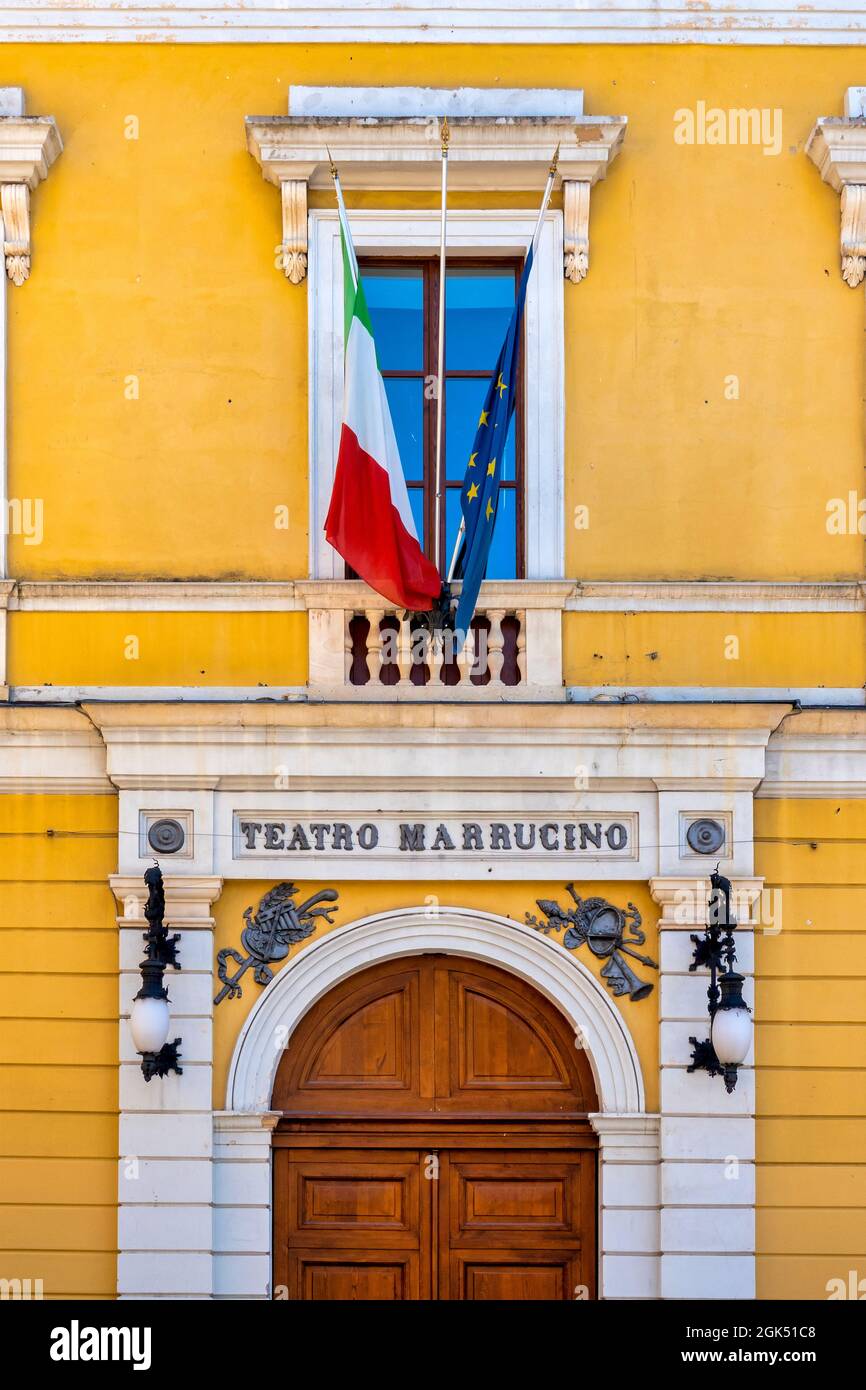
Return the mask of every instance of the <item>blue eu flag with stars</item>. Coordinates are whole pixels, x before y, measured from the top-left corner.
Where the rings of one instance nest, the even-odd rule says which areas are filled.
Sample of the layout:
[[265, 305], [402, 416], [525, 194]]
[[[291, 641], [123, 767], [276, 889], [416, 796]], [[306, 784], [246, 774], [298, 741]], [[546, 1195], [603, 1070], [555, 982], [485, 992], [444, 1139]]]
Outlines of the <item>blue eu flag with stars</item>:
[[521, 328], [526, 291], [534, 253], [529, 246], [512, 315], [484, 401], [461, 492], [461, 506], [465, 528], [454, 576], [463, 580], [455, 621], [456, 630], [468, 634], [481, 584], [484, 579], [495, 526], [507, 436], [516, 403]]

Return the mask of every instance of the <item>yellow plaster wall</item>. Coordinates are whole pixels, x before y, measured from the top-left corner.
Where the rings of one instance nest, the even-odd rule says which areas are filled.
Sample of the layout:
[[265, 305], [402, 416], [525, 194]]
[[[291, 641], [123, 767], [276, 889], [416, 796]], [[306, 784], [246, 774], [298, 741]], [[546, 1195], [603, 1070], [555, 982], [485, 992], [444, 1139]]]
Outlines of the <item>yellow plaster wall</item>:
[[[331, 927], [324, 922], [308, 940], [294, 947], [286, 961], [274, 969], [275, 973], [327, 932], [383, 911], [422, 906], [433, 912], [452, 906], [490, 912], [522, 923], [528, 910], [538, 915], [536, 898], [570, 901], [564, 887], [564, 880], [512, 883], [470, 882], [446, 885], [434, 881], [410, 880], [402, 882], [299, 883], [299, 901], [323, 887], [339, 888], [339, 910]], [[635, 1043], [643, 1071], [649, 1112], [658, 1109], [658, 974], [650, 968], [635, 965], [638, 974], [656, 985], [651, 995], [637, 1002], [609, 996], [622, 1012]], [[224, 1108], [228, 1070], [239, 1032], [261, 992], [248, 973], [243, 982], [241, 999], [225, 999], [214, 1011], [214, 1107]], [[263, 894], [275, 885], [271, 882], [229, 880], [215, 906], [215, 953], [226, 946], [238, 947], [245, 907], [256, 907]], [[645, 883], [601, 882], [592, 884], [593, 894], [606, 897], [617, 904], [635, 903], [641, 913], [648, 940], [642, 950], [658, 961], [658, 910]], [[576, 957], [599, 978], [603, 963], [582, 947]], [[215, 992], [222, 987], [215, 972]]]
[[0, 1278], [42, 1280], [44, 1297], [110, 1298], [115, 1296], [117, 1235], [117, 1065], [118, 969], [115, 909], [107, 878], [117, 865], [117, 805], [115, 796], [0, 795]]
[[305, 685], [307, 680], [307, 614], [300, 612], [19, 612], [8, 615], [8, 681], [19, 688], [39, 685], [174, 686], [236, 686]]
[[861, 689], [866, 683], [866, 616], [862, 613], [754, 613], [589, 612], [563, 614], [563, 667], [565, 685], [715, 686], [724, 687], [788, 687]]
[[755, 804], [756, 873], [766, 876], [769, 904], [782, 928], [777, 934], [771, 926], [756, 934], [757, 1238], [757, 1290], [759, 1298], [824, 1299], [829, 1279], [848, 1280], [852, 1268], [863, 1278], [863, 1256], [866, 1246], [866, 1032], [866, 801], [806, 800], [757, 800]]
[[[279, 198], [244, 148], [243, 116], [284, 112], [290, 82], [583, 86], [587, 112], [628, 114], [630, 132], [609, 179], [592, 192], [590, 274], [580, 286], [566, 285], [567, 568], [579, 577], [843, 578], [861, 573], [862, 537], [827, 535], [825, 502], [862, 487], [862, 297], [844, 286], [838, 271], [839, 201], [802, 152], [815, 117], [838, 112], [844, 88], [859, 78], [849, 49], [787, 48], [648, 46], [336, 46], [111, 44], [66, 46], [30, 45], [7, 53], [6, 80], [25, 85], [29, 111], [56, 115], [66, 149], [33, 200], [33, 276], [10, 294], [10, 495], [44, 499], [44, 541], [10, 538], [14, 576], [292, 577], [305, 574], [307, 562], [307, 290], [290, 286], [272, 265], [280, 233]], [[673, 141], [675, 112], [698, 103], [779, 109], [784, 124], [780, 154], [768, 157], [756, 146], [682, 146]], [[589, 530], [571, 526], [577, 506], [589, 507]], [[275, 527], [275, 508], [288, 507], [290, 530]], [[734, 375], [739, 399], [726, 399], [726, 380]]]

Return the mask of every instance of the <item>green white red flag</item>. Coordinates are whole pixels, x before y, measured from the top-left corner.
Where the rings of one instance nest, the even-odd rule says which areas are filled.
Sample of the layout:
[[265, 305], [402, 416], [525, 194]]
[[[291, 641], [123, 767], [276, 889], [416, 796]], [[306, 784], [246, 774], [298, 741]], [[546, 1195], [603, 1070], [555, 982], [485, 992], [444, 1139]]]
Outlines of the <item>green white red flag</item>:
[[344, 279], [345, 366], [343, 418], [334, 484], [325, 529], [326, 538], [353, 570], [375, 590], [396, 605], [413, 610], [429, 610], [440, 596], [441, 580], [438, 571], [423, 552], [417, 536], [383, 379], [379, 369], [371, 324], [340, 187], [337, 182]]

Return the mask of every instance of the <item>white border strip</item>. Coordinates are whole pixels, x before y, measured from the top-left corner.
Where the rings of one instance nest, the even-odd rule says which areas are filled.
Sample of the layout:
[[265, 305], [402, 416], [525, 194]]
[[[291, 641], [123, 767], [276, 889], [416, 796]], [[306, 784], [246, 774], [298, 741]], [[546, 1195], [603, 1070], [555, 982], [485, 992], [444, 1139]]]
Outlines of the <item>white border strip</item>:
[[866, 597], [863, 586], [856, 582], [797, 582], [789, 583], [765, 581], [672, 581], [646, 582], [638, 580], [632, 582], [604, 581], [576, 583], [574, 592], [563, 605], [567, 611], [594, 612], [799, 612], [863, 612], [866, 607]]
[[[0, 606], [13, 611], [43, 612], [56, 611], [130, 612], [157, 611], [223, 612], [306, 611], [310, 608], [342, 606], [323, 585], [320, 596], [315, 592], [315, 581], [208, 581], [142, 580], [8, 581], [5, 603], [0, 592]], [[800, 583], [688, 581], [572, 581], [539, 577], [536, 583], [560, 585], [554, 602], [543, 605], [578, 612], [696, 612], [837, 613], [866, 611], [866, 585], [855, 582]], [[524, 596], [525, 581], [508, 581], [502, 595], [513, 590], [513, 601]], [[346, 606], [355, 606], [365, 594], [361, 586], [346, 595]]]
[[591, 6], [582, 0], [569, 4], [527, 0], [521, 5], [485, 0], [436, 8], [427, 0], [405, 0], [399, 5], [358, 0], [308, 0], [290, 10], [272, 0], [212, 0], [207, 6], [142, 0], [71, 0], [68, 5], [32, 0], [4, 8], [0, 42], [303, 43], [575, 44], [862, 45], [866, 42], [866, 15], [857, 0], [842, 4], [816, 0], [808, 8], [783, 0], [707, 1], [699, 10], [691, 0], [612, 2]]
[[[74, 704], [81, 702], [165, 703], [260, 702], [272, 703], [299, 702], [323, 703], [322, 697], [314, 688], [305, 686], [224, 686], [220, 687], [59, 685], [10, 686], [8, 699], [13, 703]], [[617, 686], [568, 686], [565, 700], [574, 703], [773, 703], [798, 703], [803, 706], [866, 707], [866, 692], [861, 688], [824, 688], [676, 686], [621, 687]], [[422, 694], [418, 703], [443, 704], [443, 699], [424, 700]], [[397, 705], [397, 701], [382, 696], [381, 703]], [[525, 695], [514, 698], [525, 701]]]
[[227, 686], [219, 687], [195, 686], [191, 687], [169, 686], [114, 686], [82, 685], [78, 686], [38, 685], [29, 687], [13, 686], [9, 688], [9, 701], [25, 703], [73, 704], [81, 702], [185, 702], [200, 703], [223, 702], [306, 702], [310, 696], [307, 686]]
[[693, 686], [593, 686], [568, 686], [565, 699], [575, 703], [715, 703], [799, 703], [805, 706], [863, 707], [866, 703], [866, 691], [862, 688], [804, 688], [739, 686], [735, 687]]

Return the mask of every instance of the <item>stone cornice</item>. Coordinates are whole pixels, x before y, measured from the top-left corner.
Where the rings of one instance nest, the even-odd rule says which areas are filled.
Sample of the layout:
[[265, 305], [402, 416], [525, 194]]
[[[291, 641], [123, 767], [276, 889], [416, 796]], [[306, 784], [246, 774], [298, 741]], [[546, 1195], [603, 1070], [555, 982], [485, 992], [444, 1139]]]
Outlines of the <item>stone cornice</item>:
[[856, 6], [840, 7], [838, 0], [814, 0], [807, 8], [790, 0], [768, 7], [765, 0], [706, 0], [698, 7], [675, 0], [633, 0], [627, 5], [600, 3], [575, 5], [572, 0], [507, 0], [494, 6], [429, 5], [428, 0], [379, 0], [374, 6], [355, 0], [308, 0], [302, 8], [285, 6], [284, 0], [261, 0], [253, 6], [240, 0], [212, 0], [205, 4], [156, 4], [151, 0], [125, 0], [123, 7], [107, 8], [104, 0], [46, 0], [37, 7], [8, 9], [0, 26], [0, 43], [135, 43], [474, 44], [600, 44], [821, 45], [854, 46], [866, 43], [866, 20]]
[[[433, 111], [427, 117], [250, 116], [246, 118], [247, 146], [266, 179], [281, 189], [283, 235], [277, 263], [294, 285], [305, 280], [307, 264], [307, 189], [331, 188], [329, 152], [338, 168], [346, 189], [436, 189], [441, 182], [441, 150], [438, 113]], [[564, 275], [577, 283], [588, 274], [590, 187], [605, 175], [621, 146], [627, 124], [625, 116], [499, 116], [449, 117], [448, 186], [458, 190], [543, 190], [554, 149], [560, 147], [557, 181], [562, 187]]]
[[793, 714], [784, 720], [769, 741], [766, 757], [766, 776], [755, 794], [761, 799], [855, 797], [866, 797], [866, 710], [821, 710]]
[[[322, 117], [295, 116], [246, 118], [247, 144], [267, 180], [280, 186], [285, 180], [302, 180], [314, 189], [331, 187], [327, 146], [340, 170], [341, 182], [348, 188], [438, 188], [442, 176], [436, 112], [428, 118]], [[578, 179], [592, 184], [602, 178], [621, 147], [627, 123], [625, 116], [585, 116], [574, 118], [506, 117], [455, 117], [450, 120], [449, 187], [484, 190], [542, 188], [555, 146], [561, 144], [558, 175], [564, 181]]]
[[[688, 930], [706, 923], [707, 904], [711, 886], [708, 874], [697, 876], [660, 876], [649, 879], [649, 889], [654, 901], [662, 908], [658, 929], [675, 929]], [[764, 878], [737, 876], [732, 878], [733, 909], [739, 930], [746, 931], [753, 927], [752, 910], [760, 898], [764, 882]]]
[[106, 753], [103, 739], [85, 715], [72, 708], [0, 707], [0, 793], [59, 794], [110, 794], [115, 790], [106, 774]]
[[0, 183], [24, 183], [31, 190], [48, 175], [49, 168], [62, 150], [62, 141], [54, 118], [35, 116], [0, 116]]
[[763, 778], [766, 742], [789, 706], [714, 707], [709, 724], [706, 706], [485, 706], [480, 719], [474, 708], [455, 704], [387, 707], [350, 703], [339, 705], [84, 705], [105, 741], [108, 777], [120, 789], [274, 790], [274, 767], [284, 767], [294, 789], [367, 794], [426, 790], [437, 794], [470, 788], [480, 793], [574, 794], [575, 766], [588, 766], [592, 792], [656, 792], [677, 787], [695, 792], [752, 790]]
[[[523, 608], [562, 610], [576, 589], [572, 580], [532, 580], [498, 581], [485, 580], [480, 592], [479, 607], [512, 609]], [[312, 580], [295, 582], [295, 591], [308, 609], [339, 609], [343, 610], [394, 607], [372, 591], [363, 581], [349, 580]], [[458, 581], [452, 585], [453, 594], [459, 594], [462, 586]]]
[[[516, 607], [523, 596], [535, 607], [561, 606], [564, 611], [753, 612], [866, 612], [866, 586], [863, 582], [683, 581], [588, 581], [558, 580], [485, 581], [480, 598], [482, 605]], [[30, 581], [0, 580], [0, 611], [286, 611], [374, 604], [378, 596], [360, 581], [334, 580], [96, 580]]]
[[[631, 742], [644, 730], [677, 730], [700, 738], [709, 732], [732, 731], [766, 731], [767, 736], [791, 710], [787, 703], [721, 705], [703, 706], [670, 703], [638, 705], [566, 705], [543, 708], [496, 706], [483, 715], [485, 727], [519, 731], [537, 731], [538, 735], [567, 736], [571, 731], [608, 730], [626, 733]], [[104, 735], [120, 730], [213, 728], [217, 730], [232, 730], [241, 743], [253, 729], [261, 730], [264, 739], [275, 729], [307, 730], [312, 728], [376, 731], [386, 732], [382, 706], [342, 705], [332, 707], [265, 702], [252, 704], [219, 703], [194, 705], [143, 703], [86, 703], [81, 708]], [[402, 706], [389, 707], [387, 717], [388, 737], [397, 729], [450, 729], [471, 731], [477, 729], [480, 714], [471, 708], [452, 703], [422, 707]]]
[[[164, 880], [167, 920], [172, 927], [185, 930], [212, 927], [211, 906], [219, 898], [223, 885], [223, 877], [212, 875], [165, 873]], [[141, 875], [126, 875], [114, 874], [109, 877], [109, 884], [115, 897], [118, 909], [117, 926], [128, 928], [147, 927], [144, 910], [148, 897], [148, 890]]]

